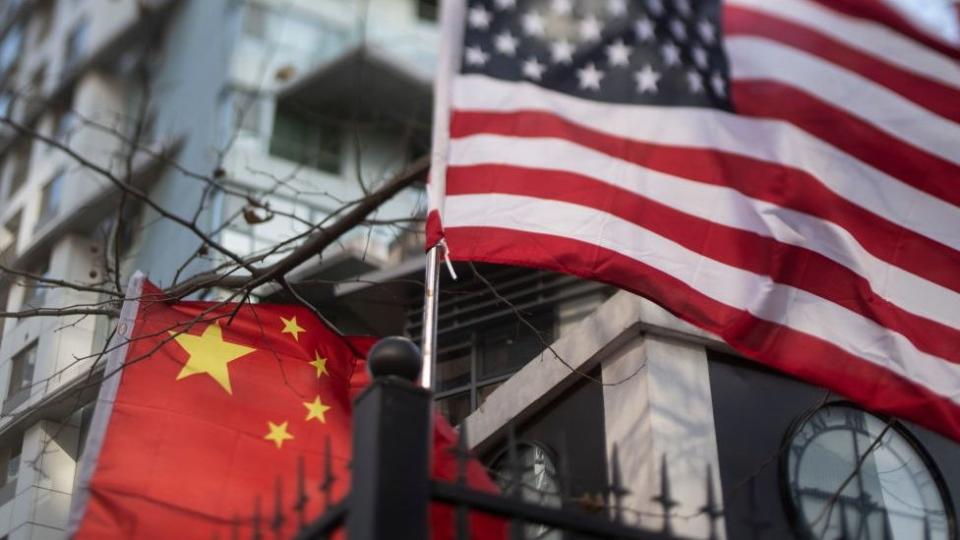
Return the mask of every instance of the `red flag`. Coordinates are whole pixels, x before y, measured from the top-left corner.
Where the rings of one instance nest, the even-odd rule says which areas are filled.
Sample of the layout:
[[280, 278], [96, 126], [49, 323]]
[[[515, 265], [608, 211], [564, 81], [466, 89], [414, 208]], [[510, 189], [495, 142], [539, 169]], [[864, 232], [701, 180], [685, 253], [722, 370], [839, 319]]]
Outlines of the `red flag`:
[[[71, 522], [74, 538], [208, 538], [238, 533], [248, 537], [257, 521], [264, 534], [278, 513], [283, 519], [283, 537], [291, 537], [298, 528], [296, 506], [299, 462], [303, 461], [303, 478], [309, 498], [304, 513], [308, 521], [320, 516], [325, 509], [319, 487], [324, 480], [325, 449], [329, 443], [334, 478], [331, 493], [335, 502], [349, 491], [348, 463], [351, 455], [351, 381], [362, 381], [360, 358], [373, 340], [342, 338], [301, 306], [219, 304], [208, 302], [165, 303], [160, 290], [136, 276], [128, 296], [140, 300], [126, 303], [119, 325], [124, 338], [110, 360], [85, 451]], [[471, 484], [481, 489], [495, 489], [478, 462], [471, 463]]]

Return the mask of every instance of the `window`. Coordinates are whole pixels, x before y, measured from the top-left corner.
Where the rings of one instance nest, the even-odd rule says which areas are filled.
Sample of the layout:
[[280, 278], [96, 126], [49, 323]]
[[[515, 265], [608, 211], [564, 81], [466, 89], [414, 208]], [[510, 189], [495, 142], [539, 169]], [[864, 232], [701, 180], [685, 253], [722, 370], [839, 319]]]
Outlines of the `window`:
[[[0, 229], [0, 263], [9, 261], [13, 258], [16, 248], [21, 226], [22, 214], [22, 210], [17, 212], [14, 216], [7, 220]], [[1, 310], [6, 306], [0, 306]]]
[[31, 77], [30, 85], [31, 89], [37, 92], [42, 92], [44, 88], [44, 84], [46, 79], [46, 64], [42, 64], [36, 69]]
[[87, 21], [83, 20], [76, 24], [70, 33], [66, 41], [65, 45], [63, 67], [62, 72], [66, 73], [72, 69], [85, 51], [87, 27], [88, 25]]
[[21, 434], [10, 441], [7, 446], [0, 451], [0, 489], [0, 505], [4, 504], [13, 499], [16, 491], [16, 480], [18, 476], [20, 466], [22, 447], [23, 443]]
[[250, 3], [245, 6], [243, 17], [243, 32], [244, 34], [257, 39], [266, 39], [267, 35], [267, 25], [269, 14], [265, 7], [254, 3]]
[[437, 21], [438, 15], [438, 0], [417, 0], [417, 15], [419, 19], [433, 22]]
[[280, 106], [277, 111], [270, 143], [270, 154], [276, 156], [332, 173], [340, 173], [342, 135], [339, 124], [325, 119], [309, 118], [301, 112]]
[[243, 90], [236, 90], [232, 92], [232, 101], [231, 106], [232, 112], [230, 128], [231, 130], [227, 137], [232, 136], [234, 132], [242, 131], [254, 134], [259, 134], [262, 126], [261, 117], [261, 102], [255, 92]]
[[62, 196], [65, 172], [60, 169], [44, 187], [42, 191], [40, 213], [36, 224], [35, 229], [38, 230], [52, 220], [59, 212], [62, 201]]
[[[46, 298], [47, 284], [32, 280], [26, 280], [24, 284], [24, 295], [21, 303], [21, 307], [26, 308], [42, 308], [45, 304]], [[31, 269], [30, 273], [34, 275], [46, 278], [50, 276], [49, 268], [46, 263]], [[46, 256], [44, 260], [49, 259]]]
[[11, 150], [10, 180], [10, 187], [7, 194], [10, 197], [14, 196], [25, 183], [29, 172], [30, 163], [32, 148], [32, 137], [18, 137], [15, 147]]
[[[77, 118], [72, 109], [73, 103], [74, 92], [73, 88], [69, 88], [66, 92], [66, 96], [60, 100], [54, 105], [53, 110], [54, 118], [51, 132], [51, 136], [58, 141], [63, 143], [67, 143], [77, 123]], [[47, 148], [53, 149], [53, 145]]]
[[0, 72], [6, 72], [15, 66], [19, 60], [23, 37], [23, 33], [21, 28], [18, 26], [10, 30], [0, 44]]
[[37, 346], [35, 342], [12, 357], [11, 361], [10, 376], [7, 393], [2, 408], [2, 413], [7, 414], [23, 403], [29, 398], [32, 385], [37, 353]]
[[42, 44], [48, 35], [52, 26], [53, 18], [53, 12], [54, 4], [52, 0], [45, 0], [38, 3], [34, 12], [34, 18], [36, 26], [33, 41], [37, 45]]

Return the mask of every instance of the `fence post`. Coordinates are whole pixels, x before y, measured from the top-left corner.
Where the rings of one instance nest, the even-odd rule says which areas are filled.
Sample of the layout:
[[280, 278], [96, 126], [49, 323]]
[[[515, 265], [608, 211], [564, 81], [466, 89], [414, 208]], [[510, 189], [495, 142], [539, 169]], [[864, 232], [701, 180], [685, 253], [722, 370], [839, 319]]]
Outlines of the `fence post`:
[[431, 394], [417, 384], [421, 361], [419, 349], [409, 339], [392, 337], [378, 341], [368, 353], [368, 365], [373, 379], [372, 383], [355, 401], [353, 423], [353, 455], [351, 469], [350, 509], [346, 524], [349, 540], [420, 540], [428, 537], [429, 467], [430, 456]]

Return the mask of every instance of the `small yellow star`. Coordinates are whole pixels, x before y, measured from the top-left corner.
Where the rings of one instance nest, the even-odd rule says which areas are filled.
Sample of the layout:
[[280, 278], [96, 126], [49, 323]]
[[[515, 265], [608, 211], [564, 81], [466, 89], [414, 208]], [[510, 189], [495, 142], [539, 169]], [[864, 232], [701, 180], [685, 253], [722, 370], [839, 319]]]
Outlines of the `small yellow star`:
[[299, 341], [299, 334], [305, 332], [306, 330], [298, 325], [297, 320], [295, 316], [290, 319], [286, 319], [281, 316], [281, 320], [283, 321], [284, 327], [281, 333], [287, 333], [292, 335], [296, 341]]
[[318, 351], [315, 351], [315, 359], [308, 363], [316, 368], [316, 375], [318, 378], [324, 375], [329, 375], [326, 366], [327, 358], [321, 357]]
[[285, 441], [295, 438], [287, 431], [288, 423], [290, 423], [286, 421], [280, 424], [276, 424], [272, 422], [268, 421], [269, 433], [263, 437], [264, 439], [273, 441], [278, 449], [280, 449]]
[[318, 395], [313, 402], [303, 402], [303, 405], [307, 408], [308, 412], [306, 419], [308, 421], [314, 418], [318, 419], [321, 423], [325, 423], [325, 412], [331, 408], [330, 406], [324, 405], [321, 401]]

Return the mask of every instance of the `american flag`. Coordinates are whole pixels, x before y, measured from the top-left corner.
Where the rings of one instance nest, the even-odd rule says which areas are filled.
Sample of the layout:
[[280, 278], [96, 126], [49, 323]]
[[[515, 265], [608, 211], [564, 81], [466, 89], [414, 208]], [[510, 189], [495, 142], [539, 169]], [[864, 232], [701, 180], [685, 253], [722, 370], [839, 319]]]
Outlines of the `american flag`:
[[874, 410], [911, 419], [960, 441], [960, 51], [915, 27], [877, 0], [708, 0], [451, 0], [445, 4], [443, 57], [437, 85], [429, 242], [445, 239], [451, 258], [541, 267], [605, 281], [654, 300], [678, 316], [717, 335], [751, 359], [838, 392]]

